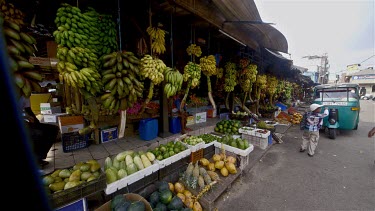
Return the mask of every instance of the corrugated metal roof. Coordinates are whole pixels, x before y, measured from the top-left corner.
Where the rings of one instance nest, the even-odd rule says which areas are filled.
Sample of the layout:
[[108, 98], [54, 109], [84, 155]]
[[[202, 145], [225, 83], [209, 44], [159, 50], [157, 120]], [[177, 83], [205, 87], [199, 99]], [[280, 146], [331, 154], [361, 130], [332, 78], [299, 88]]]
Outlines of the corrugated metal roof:
[[274, 27], [262, 21], [255, 3], [253, 0], [175, 0], [171, 1], [206, 20], [210, 23], [244, 43], [251, 48], [257, 51], [261, 51], [262, 48], [267, 48], [276, 51], [288, 53], [288, 44], [284, 35]]

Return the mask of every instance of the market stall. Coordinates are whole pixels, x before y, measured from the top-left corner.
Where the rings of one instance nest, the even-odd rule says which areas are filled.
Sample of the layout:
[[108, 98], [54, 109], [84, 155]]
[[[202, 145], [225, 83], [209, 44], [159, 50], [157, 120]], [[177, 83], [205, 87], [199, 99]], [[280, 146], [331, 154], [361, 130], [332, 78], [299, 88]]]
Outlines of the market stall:
[[[275, 73], [278, 68], [288, 69], [288, 62], [278, 63], [262, 54], [258, 44], [272, 45], [272, 42], [258, 41], [256, 49], [239, 43], [219, 31], [220, 27], [209, 25], [206, 20], [192, 14], [174, 4], [141, 1], [133, 8], [128, 8], [118, 2], [112, 2], [108, 9], [101, 8], [99, 3], [77, 2], [70, 4], [66, 2], [53, 7], [53, 14], [49, 11], [51, 22], [45, 23], [50, 29], [49, 36], [42, 36], [27, 28], [31, 23], [29, 10], [25, 20], [23, 13], [12, 4], [2, 0], [0, 4], [11, 67], [16, 87], [22, 95], [29, 97], [43, 92], [40, 84], [53, 79], [58, 85], [56, 97], [45, 99], [40, 109], [51, 113], [40, 113], [44, 119], [60, 126], [62, 149], [66, 153], [128, 137], [135, 134], [143, 141], [150, 141], [160, 137], [165, 138], [139, 150], [123, 150], [114, 156], [108, 156], [102, 166], [97, 160], [87, 160], [63, 169], [56, 169], [50, 174], [43, 176], [42, 180], [49, 195], [51, 203], [55, 209], [64, 207], [77, 200], [84, 199], [92, 194], [101, 193], [106, 203], [99, 210], [107, 210], [109, 206], [130, 206], [133, 197], [140, 199], [145, 203], [136, 205], [140, 211], [159, 206], [171, 210], [184, 207], [196, 210], [212, 210], [216, 199], [238, 178], [249, 163], [249, 155], [256, 148], [264, 150], [274, 143], [276, 133], [285, 133], [287, 128], [301, 120], [299, 112], [291, 109], [290, 102], [300, 85]], [[208, 118], [217, 119], [215, 126], [207, 129], [179, 134], [187, 125], [200, 127]], [[158, 190], [141, 193], [143, 198], [133, 195], [159, 181], [168, 181], [168, 187], [158, 184]], [[50, 42], [47, 56], [41, 53], [42, 46]], [[286, 107], [279, 114], [274, 114], [282, 105]], [[58, 101], [60, 108], [58, 112], [53, 108]], [[159, 199], [150, 199], [151, 195], [159, 194]], [[177, 138], [165, 139], [173, 134], [177, 134]], [[246, 38], [247, 44], [256, 42]], [[183, 190], [189, 191], [186, 196]], [[276, 101], [283, 98], [284, 102]]]

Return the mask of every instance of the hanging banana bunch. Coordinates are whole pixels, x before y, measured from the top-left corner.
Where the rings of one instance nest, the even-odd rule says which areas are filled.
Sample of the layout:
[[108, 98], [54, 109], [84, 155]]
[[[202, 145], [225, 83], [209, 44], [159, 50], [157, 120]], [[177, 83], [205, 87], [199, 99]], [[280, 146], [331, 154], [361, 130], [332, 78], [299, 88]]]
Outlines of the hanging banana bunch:
[[161, 59], [155, 58], [148, 54], [146, 54], [140, 61], [140, 75], [145, 78], [149, 78], [151, 81], [149, 91], [146, 99], [142, 107], [142, 109], [140, 113], [143, 113], [147, 104], [149, 103], [152, 98], [153, 94], [153, 90], [155, 85], [159, 85], [164, 79], [164, 75], [163, 74], [165, 70], [167, 67]]
[[168, 98], [172, 96], [174, 96], [181, 90], [183, 81], [183, 75], [175, 68], [166, 67], [166, 68], [164, 71], [164, 76], [166, 84], [165, 84], [164, 88], [164, 92]]
[[191, 44], [187, 47], [186, 51], [189, 56], [191, 56], [192, 61], [188, 62], [184, 67], [183, 80], [188, 83], [186, 88], [185, 93], [180, 105], [180, 110], [182, 111], [185, 105], [190, 88], [194, 88], [198, 86], [200, 82], [201, 74], [201, 67], [200, 65], [195, 63], [195, 57], [200, 57], [202, 53], [201, 48], [195, 44]]
[[237, 84], [236, 72], [237, 72], [236, 68], [236, 64], [231, 62], [227, 62], [225, 65], [225, 76], [224, 89], [227, 94], [225, 102], [226, 108], [229, 109], [229, 96], [232, 91], [234, 91], [234, 88]]
[[63, 3], [61, 7], [57, 10], [55, 22], [57, 29], [53, 34], [57, 43], [70, 48], [77, 47], [88, 48], [100, 58], [103, 54], [108, 54], [116, 49], [117, 49], [117, 41], [116, 37], [117, 33], [115, 27], [116, 24], [111, 20], [111, 16], [97, 13], [94, 9], [88, 7], [88, 11], [83, 14], [79, 8]]
[[149, 35], [151, 39], [151, 48], [152, 52], [157, 54], [160, 55], [160, 54], [164, 54], [166, 50], [165, 43], [165, 37], [166, 31], [160, 28], [160, 27], [164, 26], [163, 25], [159, 23], [157, 27], [155, 27], [149, 26], [146, 30]]
[[[243, 66], [243, 65], [248, 64], [248, 65], [244, 67], [242, 71], [239, 72], [239, 83], [242, 89], [245, 93], [245, 97], [244, 98], [243, 103], [246, 102], [247, 94], [247, 92], [251, 101], [252, 101], [251, 95], [253, 83], [256, 81], [257, 70], [257, 66], [254, 64], [250, 64], [250, 62], [245, 62], [249, 59], [243, 59], [241, 60], [240, 61], [240, 66]], [[241, 65], [241, 61], [242, 61], [242, 65]]]
[[193, 44], [189, 45], [187, 49], [186, 50], [186, 51], [189, 56], [193, 56], [200, 57], [202, 53], [200, 46], [197, 46], [196, 44]]
[[269, 96], [269, 105], [272, 106], [273, 104], [273, 99], [275, 94], [277, 90], [278, 83], [279, 83], [278, 79], [274, 76], [267, 76], [267, 86], [266, 91]]
[[1, 1], [0, 2], [0, 16], [3, 17], [4, 20], [8, 20], [18, 25], [18, 26], [22, 26], [24, 25], [24, 21], [23, 21], [25, 16], [23, 12], [16, 8], [15, 7], [12, 3], [7, 3], [3, 0]]
[[265, 93], [264, 92], [267, 86], [267, 76], [265, 75], [259, 75], [258, 73], [255, 83], [255, 96], [257, 101], [256, 106], [256, 110], [258, 115], [259, 113], [259, 102], [261, 98], [261, 93]]
[[232, 92], [237, 84], [236, 74], [237, 70], [236, 69], [236, 64], [231, 62], [227, 62], [225, 65], [225, 86], [224, 88], [226, 92]]
[[102, 78], [102, 82], [106, 91], [102, 96], [101, 94], [102, 106], [110, 111], [117, 112], [119, 109], [124, 110], [133, 106], [136, 101], [143, 96], [143, 90], [144, 86], [140, 79], [140, 70], [137, 66], [140, 64], [140, 60], [135, 56], [133, 52], [127, 51], [121, 52], [119, 51], [103, 56], [103, 69], [105, 69], [101, 72]]
[[[23, 33], [22, 24], [23, 22], [19, 13], [23, 14], [11, 4], [2, 3], [1, 5], [2, 11], [1, 15], [8, 14], [4, 22], [4, 26], [3, 26], [7, 50], [9, 55], [9, 60], [10, 68], [13, 72], [16, 85], [20, 90], [22, 95], [30, 98], [32, 91], [40, 92], [41, 88], [38, 82], [42, 81], [43, 79], [42, 75], [38, 71], [34, 70], [34, 65], [28, 62], [29, 57], [33, 55], [36, 50], [35, 46], [36, 40], [30, 35], [24, 32]], [[6, 9], [7, 13], [4, 13]], [[15, 11], [17, 11], [17, 16]]]
[[212, 93], [211, 83], [210, 76], [215, 75], [217, 75], [218, 71], [217, 67], [216, 66], [216, 60], [214, 55], [210, 55], [208, 56], [207, 56], [200, 58], [200, 64], [202, 71], [207, 78], [208, 94], [209, 99], [212, 105], [214, 110], [216, 110], [216, 105], [213, 98]]

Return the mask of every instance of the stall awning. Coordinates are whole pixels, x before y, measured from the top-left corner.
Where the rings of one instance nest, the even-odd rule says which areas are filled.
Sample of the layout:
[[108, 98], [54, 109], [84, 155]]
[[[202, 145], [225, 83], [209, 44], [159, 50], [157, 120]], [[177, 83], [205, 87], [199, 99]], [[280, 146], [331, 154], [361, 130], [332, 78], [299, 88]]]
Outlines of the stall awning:
[[273, 56], [277, 57], [276, 58], [288, 61], [292, 61], [292, 60], [285, 57], [278, 52], [276, 51], [271, 50], [267, 48], [264, 49]]
[[194, 14], [204, 19], [208, 22], [242, 42], [251, 48], [259, 52], [264, 48], [272, 49], [281, 52], [288, 53], [288, 44], [284, 35], [269, 24], [263, 22], [260, 16], [254, 0], [208, 0], [210, 1], [202, 0], [172, 0], [170, 1], [182, 7]]

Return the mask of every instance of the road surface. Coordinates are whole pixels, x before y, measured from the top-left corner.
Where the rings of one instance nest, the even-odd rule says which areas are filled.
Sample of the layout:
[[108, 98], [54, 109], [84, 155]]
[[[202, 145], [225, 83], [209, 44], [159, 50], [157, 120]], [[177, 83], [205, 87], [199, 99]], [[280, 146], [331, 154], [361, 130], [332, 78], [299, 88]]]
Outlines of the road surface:
[[369, 139], [366, 135], [370, 129], [375, 126], [375, 101], [361, 100], [360, 122], [358, 130], [352, 131], [340, 132], [335, 140], [330, 139], [321, 131], [320, 140], [314, 157], [307, 156], [307, 151], [303, 153], [299, 152], [302, 133], [296, 125], [290, 128], [283, 138], [284, 143], [272, 145], [264, 155], [239, 179], [235, 182], [229, 190], [219, 198], [215, 204], [219, 211], [224, 210], [242, 211], [255, 210], [375, 210], [375, 138]]

